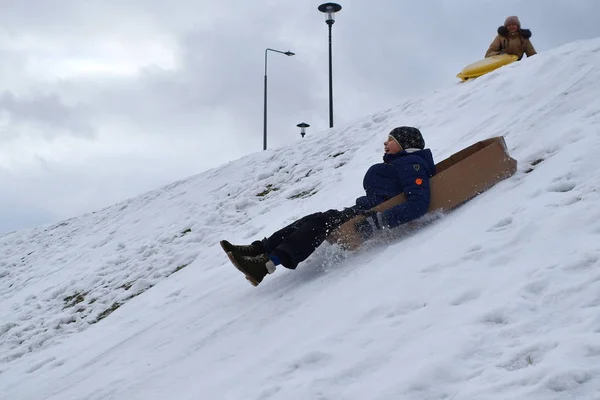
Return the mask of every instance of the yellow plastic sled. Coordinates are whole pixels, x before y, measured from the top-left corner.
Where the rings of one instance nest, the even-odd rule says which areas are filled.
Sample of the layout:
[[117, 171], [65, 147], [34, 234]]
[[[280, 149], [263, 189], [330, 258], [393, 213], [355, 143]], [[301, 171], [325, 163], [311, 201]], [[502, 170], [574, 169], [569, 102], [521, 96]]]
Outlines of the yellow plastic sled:
[[492, 56], [475, 62], [465, 67], [457, 76], [459, 78], [463, 81], [481, 76], [497, 69], [503, 66], [517, 61], [518, 57], [514, 55], [506, 54], [502, 54], [500, 55]]

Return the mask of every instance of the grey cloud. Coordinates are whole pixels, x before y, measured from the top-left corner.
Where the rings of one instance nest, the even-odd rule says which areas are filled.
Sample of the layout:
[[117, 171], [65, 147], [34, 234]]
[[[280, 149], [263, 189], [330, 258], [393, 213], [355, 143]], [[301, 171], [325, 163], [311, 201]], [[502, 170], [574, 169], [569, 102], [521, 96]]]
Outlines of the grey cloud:
[[32, 228], [56, 219], [56, 216], [36, 203], [37, 199], [29, 199], [25, 196], [14, 196], [17, 194], [15, 190], [11, 190], [17, 182], [4, 179], [0, 175], [0, 182], [2, 186], [0, 193], [0, 235], [15, 230], [26, 228]]
[[[140, 139], [165, 144], [161, 137], [189, 145], [184, 155], [179, 146], [146, 156], [101, 157], [78, 166], [66, 163], [53, 172], [30, 172], [47, 180], [47, 186], [31, 189], [30, 195], [41, 199], [43, 191], [62, 186], [73, 201], [72, 210], [85, 210], [84, 202], [102, 195], [95, 191], [98, 184], [108, 185], [103, 198], [107, 201], [177, 179], [262, 149], [264, 49], [268, 47], [296, 52], [294, 58], [269, 53], [268, 121], [269, 149], [301, 139], [295, 124], [302, 121], [310, 123], [308, 135], [328, 128], [328, 62], [327, 27], [316, 7], [322, 2], [265, 0], [220, 2], [181, 0], [176, 6], [161, 0], [93, 1], [12, 0], [0, 16], [0, 85], [15, 94], [0, 94], [0, 108], [9, 112], [14, 124], [43, 126], [51, 136], [93, 134], [99, 139], [128, 138], [127, 148], [116, 147], [115, 151], [136, 153]], [[458, 84], [455, 75], [467, 64], [482, 57], [506, 15], [519, 15], [524, 26], [533, 30], [533, 44], [542, 53], [567, 42], [600, 36], [596, 15], [600, 15], [600, 3], [595, 0], [561, 1], [531, 0], [470, 0], [414, 2], [391, 0], [362, 1], [345, 0], [333, 28], [334, 96], [336, 128], [416, 96], [426, 96], [429, 91]], [[100, 57], [106, 49], [108, 39], [121, 41], [134, 49], [138, 43], [164, 39], [178, 59], [176, 70], [149, 65], [136, 76], [79, 76], [48, 82], [28, 73], [26, 66], [40, 53], [58, 57]], [[111, 181], [97, 162], [111, 163]], [[149, 166], [158, 164], [168, 171], [162, 175]], [[66, 170], [86, 171], [80, 176], [67, 175]], [[58, 210], [60, 202], [48, 201], [49, 209]], [[16, 134], [22, 130], [7, 127], [4, 132]], [[126, 146], [123, 142], [115, 140], [115, 146]], [[118, 170], [128, 170], [132, 174], [119, 174]], [[29, 46], [18, 47], [23, 39]], [[25, 194], [16, 192], [13, 200]], [[101, 203], [89, 202], [89, 208]]]
[[74, 136], [87, 137], [92, 137], [94, 133], [93, 129], [86, 121], [86, 113], [83, 107], [76, 106], [74, 107], [65, 105], [56, 94], [20, 97], [11, 92], [5, 92], [0, 95], [0, 112], [3, 111], [7, 113], [12, 123], [19, 124], [26, 124], [31, 123], [39, 125], [42, 129], [47, 128], [43, 131], [45, 137], [52, 137], [57, 134], [56, 129]]

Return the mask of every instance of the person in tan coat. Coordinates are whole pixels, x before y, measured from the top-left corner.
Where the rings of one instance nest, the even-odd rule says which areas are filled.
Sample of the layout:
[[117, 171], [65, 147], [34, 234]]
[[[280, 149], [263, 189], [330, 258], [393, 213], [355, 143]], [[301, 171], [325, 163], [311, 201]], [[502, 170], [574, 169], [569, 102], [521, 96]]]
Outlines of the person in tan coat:
[[521, 24], [517, 16], [510, 16], [506, 18], [504, 25], [498, 28], [498, 34], [489, 47], [485, 55], [485, 58], [505, 53], [515, 55], [519, 57], [520, 61], [525, 53], [529, 57], [537, 54], [530, 40], [532, 34], [530, 30], [521, 28]]

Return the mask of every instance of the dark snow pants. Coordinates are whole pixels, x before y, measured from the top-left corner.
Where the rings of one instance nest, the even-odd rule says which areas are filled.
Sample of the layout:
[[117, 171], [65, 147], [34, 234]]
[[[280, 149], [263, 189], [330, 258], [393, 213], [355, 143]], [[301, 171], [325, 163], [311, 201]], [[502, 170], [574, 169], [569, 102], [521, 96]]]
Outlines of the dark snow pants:
[[267, 253], [278, 257], [284, 267], [292, 269], [296, 268], [298, 264], [310, 256], [323, 242], [332, 231], [358, 214], [353, 208], [345, 208], [342, 212], [334, 209], [324, 212], [320, 212], [308, 215], [298, 220], [276, 232], [264, 241], [265, 249]]

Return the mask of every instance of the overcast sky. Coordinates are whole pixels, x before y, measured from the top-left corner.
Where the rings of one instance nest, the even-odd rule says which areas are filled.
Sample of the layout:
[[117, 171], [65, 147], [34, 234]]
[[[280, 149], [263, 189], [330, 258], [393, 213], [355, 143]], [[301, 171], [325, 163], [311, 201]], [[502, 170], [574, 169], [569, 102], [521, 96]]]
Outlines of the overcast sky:
[[[302, 140], [296, 123], [309, 122], [308, 135], [329, 129], [327, 28], [324, 15], [316, 9], [323, 1], [239, 0], [180, 0], [172, 3], [159, 0], [3, 0], [0, 12], [0, 232], [46, 224], [94, 210], [262, 150], [264, 56], [266, 47], [297, 53], [292, 57], [268, 52], [268, 149]], [[408, 97], [421, 97], [432, 91], [454, 85], [463, 66], [482, 57], [506, 16], [517, 14], [523, 26], [533, 31], [532, 42], [539, 53], [571, 41], [600, 36], [600, 0], [430, 0], [421, 2], [394, 0], [344, 0], [333, 27], [334, 131], [375, 112], [393, 107]]]

